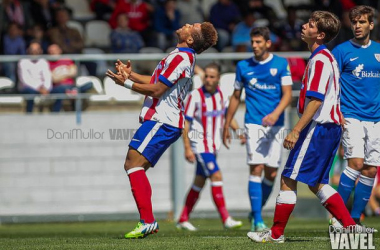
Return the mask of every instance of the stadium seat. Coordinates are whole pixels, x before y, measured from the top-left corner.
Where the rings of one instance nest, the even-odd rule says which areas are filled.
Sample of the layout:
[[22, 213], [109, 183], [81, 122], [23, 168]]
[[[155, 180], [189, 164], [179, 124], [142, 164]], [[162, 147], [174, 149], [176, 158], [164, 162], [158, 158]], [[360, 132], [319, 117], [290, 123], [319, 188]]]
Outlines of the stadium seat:
[[95, 14], [90, 10], [89, 2], [85, 0], [66, 0], [65, 3], [73, 12], [73, 19], [78, 20], [90, 20], [95, 18]]
[[203, 85], [202, 80], [200, 76], [201, 75], [195, 74], [192, 79], [193, 83], [193, 89], [197, 89], [201, 87]]
[[225, 97], [229, 97], [228, 98], [233, 94], [234, 88], [235, 77], [235, 73], [225, 73], [221, 75], [220, 82], [220, 88]]
[[92, 82], [93, 86], [93, 87], [98, 95], [92, 95], [89, 99], [90, 101], [97, 102], [101, 102], [108, 101], [112, 98], [110, 96], [106, 95], [105, 95], [103, 87], [100, 79], [94, 76], [80, 76], [76, 78], [76, 86], [79, 87], [89, 82]]
[[[197, 59], [197, 65], [203, 68], [209, 64], [215, 61], [216, 60], [200, 60], [198, 57]], [[219, 53], [216, 48], [211, 47], [210, 48], [203, 52], [202, 51], [202, 55], [208, 53]]]
[[101, 47], [106, 48], [110, 47], [110, 40], [109, 36], [111, 32], [111, 29], [109, 25], [106, 21], [98, 20], [93, 20], [95, 21], [91, 21], [87, 22], [85, 28], [86, 46], [97, 46]]
[[[97, 76], [104, 75], [105, 73], [109, 67], [107, 64], [107, 61], [103, 60], [95, 60], [93, 61], [97, 64], [96, 73]], [[96, 48], [84, 48], [82, 52], [84, 54], [93, 54], [91, 55], [98, 54], [105, 54], [105, 53], [102, 49]], [[113, 69], [113, 66], [112, 67]]]
[[67, 26], [71, 28], [77, 29], [80, 34], [84, 40], [85, 38], [84, 33], [84, 29], [83, 25], [79, 22], [78, 21], [70, 20], [69, 22], [68, 20]]
[[[4, 94], [10, 93], [14, 90], [15, 86], [15, 83], [10, 79], [6, 77], [0, 77], [0, 92], [4, 92]], [[11, 95], [13, 96], [6, 96], [0, 97], [0, 104], [4, 104], [21, 105], [23, 101], [23, 100], [22, 96], [17, 96]]]
[[[134, 62], [134, 64], [142, 74], [147, 74], [151, 75], [156, 67], [158, 63], [158, 60], [155, 60], [151, 61], [138, 61]], [[144, 47], [139, 50], [139, 53], [142, 54], [163, 53], [165, 52], [160, 49], [161, 48], [153, 47]]]
[[135, 93], [134, 94], [131, 90], [121, 86], [117, 85], [111, 78], [107, 77], [105, 77], [103, 83], [104, 81], [104, 87], [106, 95], [115, 100], [118, 102], [136, 102], [141, 100], [143, 96], [139, 94]]

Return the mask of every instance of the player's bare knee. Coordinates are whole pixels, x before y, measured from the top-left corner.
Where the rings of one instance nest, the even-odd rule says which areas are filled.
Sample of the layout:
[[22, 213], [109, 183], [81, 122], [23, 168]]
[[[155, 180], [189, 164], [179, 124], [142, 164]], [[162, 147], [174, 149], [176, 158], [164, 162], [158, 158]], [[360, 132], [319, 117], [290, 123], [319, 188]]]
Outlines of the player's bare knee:
[[362, 171], [364, 167], [364, 164], [363, 159], [349, 159], [349, 164], [348, 164], [350, 168], [351, 168], [358, 171]]
[[210, 176], [210, 180], [213, 182], [220, 181], [222, 181], [222, 175], [220, 171], [219, 171], [215, 173]]
[[373, 166], [364, 165], [362, 172], [361, 171], [362, 175], [363, 175], [370, 178], [375, 178], [377, 173], [377, 167]]
[[262, 164], [258, 164], [260, 165], [250, 165], [250, 175], [261, 176], [262, 173], [264, 169], [264, 165]]

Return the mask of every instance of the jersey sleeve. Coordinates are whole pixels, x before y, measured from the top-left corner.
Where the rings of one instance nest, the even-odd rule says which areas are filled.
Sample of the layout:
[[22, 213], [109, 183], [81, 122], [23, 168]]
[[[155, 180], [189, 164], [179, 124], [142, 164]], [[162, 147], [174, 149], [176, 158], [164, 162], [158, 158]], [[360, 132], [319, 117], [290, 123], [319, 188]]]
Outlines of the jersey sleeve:
[[159, 80], [166, 85], [171, 88], [185, 72], [187, 70], [189, 70], [191, 66], [189, 61], [184, 59], [182, 55], [178, 54], [176, 54], [172, 59], [168, 58], [165, 63], [164, 68], [159, 76]]
[[193, 120], [196, 109], [196, 103], [198, 98], [197, 97], [197, 93], [194, 91], [190, 94], [185, 107], [185, 119], [189, 121], [191, 121]]
[[282, 86], [286, 86], [293, 85], [292, 77], [291, 76], [290, 67], [286, 59], [284, 60], [285, 62], [283, 68], [281, 72], [281, 84]]
[[241, 67], [240, 69], [239, 63], [236, 68], [236, 74], [234, 86], [235, 90], [242, 90], [243, 86], [244, 88], [243, 80], [241, 72]]
[[325, 96], [329, 80], [331, 73], [332, 68], [327, 66], [329, 65], [324, 61], [316, 59], [315, 61], [312, 61], [310, 67], [309, 67], [307, 87], [306, 96], [307, 97], [312, 98], [310, 97], [316, 98], [322, 101], [324, 101]]

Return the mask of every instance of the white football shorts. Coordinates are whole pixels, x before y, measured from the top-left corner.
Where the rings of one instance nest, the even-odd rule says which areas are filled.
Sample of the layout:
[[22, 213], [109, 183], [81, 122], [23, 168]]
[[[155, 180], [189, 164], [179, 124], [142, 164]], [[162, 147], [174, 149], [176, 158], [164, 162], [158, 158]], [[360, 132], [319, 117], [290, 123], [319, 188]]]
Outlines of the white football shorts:
[[356, 158], [360, 158], [364, 159], [364, 164], [375, 166], [380, 166], [380, 122], [374, 122], [362, 121], [352, 118], [346, 118], [346, 123], [345, 128], [343, 133], [342, 144], [344, 148], [344, 159]]
[[284, 127], [281, 126], [265, 127], [261, 125], [253, 124], [245, 124], [245, 131], [247, 139], [246, 147], [247, 151], [247, 164], [250, 165], [264, 164], [267, 166], [277, 168], [280, 166], [282, 147], [283, 141], [286, 136]]

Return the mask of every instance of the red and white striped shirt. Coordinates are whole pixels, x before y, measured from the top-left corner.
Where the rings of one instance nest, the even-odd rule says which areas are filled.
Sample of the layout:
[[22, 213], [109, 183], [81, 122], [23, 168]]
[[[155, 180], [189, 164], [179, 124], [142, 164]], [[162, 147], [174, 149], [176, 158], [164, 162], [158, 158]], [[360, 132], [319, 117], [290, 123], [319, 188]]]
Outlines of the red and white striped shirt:
[[212, 153], [216, 154], [220, 148], [221, 144], [222, 128], [224, 121], [225, 112], [228, 105], [228, 98], [225, 98], [218, 87], [217, 91], [213, 94], [208, 93], [204, 87], [192, 91], [187, 102], [185, 112], [185, 116], [187, 120], [191, 121], [190, 129], [188, 134], [191, 144], [194, 153]]
[[177, 48], [159, 63], [154, 71], [149, 84], [156, 84], [159, 80], [170, 88], [159, 98], [155, 98], [148, 96], [146, 96], [140, 115], [140, 122], [151, 120], [158, 121], [175, 127], [182, 128], [184, 127], [184, 101], [190, 90], [192, 76], [194, 71], [195, 61], [195, 53], [193, 49], [189, 48]]
[[329, 50], [323, 45], [321, 45], [313, 52], [310, 58], [303, 77], [298, 106], [298, 114], [302, 115], [312, 97], [319, 99], [323, 101], [321, 106], [312, 119], [318, 123], [332, 123], [341, 124], [340, 107], [340, 95], [339, 72], [337, 62]]

